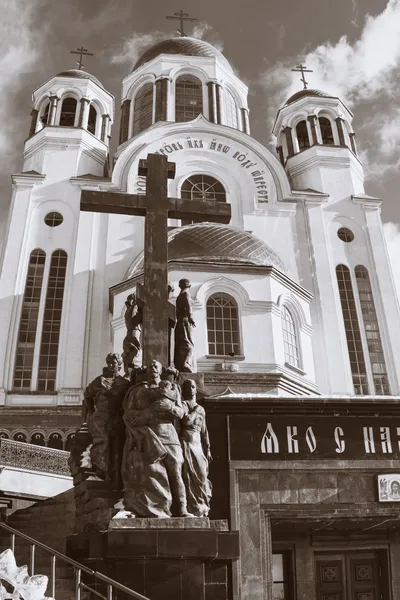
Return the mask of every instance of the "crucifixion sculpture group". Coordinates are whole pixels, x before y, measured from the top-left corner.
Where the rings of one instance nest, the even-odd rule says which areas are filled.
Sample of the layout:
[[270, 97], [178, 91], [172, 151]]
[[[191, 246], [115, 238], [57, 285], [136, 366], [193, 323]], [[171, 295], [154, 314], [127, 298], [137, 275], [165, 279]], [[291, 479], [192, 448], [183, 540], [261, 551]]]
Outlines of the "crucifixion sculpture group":
[[[122, 361], [118, 354], [109, 354], [103, 374], [90, 383], [85, 392], [83, 416], [91, 435], [90, 457], [92, 470], [98, 477], [111, 483], [114, 489], [124, 489], [124, 513], [142, 517], [204, 516], [208, 514], [211, 491], [208, 475], [208, 462], [211, 457], [204, 408], [196, 403], [196, 385], [194, 380], [186, 380], [181, 388], [179, 384], [179, 371], [191, 372], [192, 353], [190, 328], [194, 326], [190, 306], [190, 282], [183, 277], [179, 283], [181, 290], [175, 306], [169, 301], [168, 268], [168, 218], [177, 218], [199, 222], [208, 221], [230, 223], [230, 208], [228, 204], [196, 199], [186, 200], [168, 196], [168, 179], [175, 178], [175, 164], [169, 163], [166, 156], [150, 153], [145, 160], [139, 160], [139, 174], [146, 177], [146, 195], [108, 192], [81, 191], [81, 210], [113, 214], [145, 216], [144, 258], [144, 284], [136, 284], [136, 294], [128, 297], [126, 322], [128, 331], [124, 354], [129, 356], [129, 348], [137, 349], [143, 346], [143, 364], [147, 369], [147, 381], [135, 382], [119, 375]], [[175, 366], [170, 365], [170, 326], [175, 324]], [[125, 364], [125, 376], [128, 370]]]

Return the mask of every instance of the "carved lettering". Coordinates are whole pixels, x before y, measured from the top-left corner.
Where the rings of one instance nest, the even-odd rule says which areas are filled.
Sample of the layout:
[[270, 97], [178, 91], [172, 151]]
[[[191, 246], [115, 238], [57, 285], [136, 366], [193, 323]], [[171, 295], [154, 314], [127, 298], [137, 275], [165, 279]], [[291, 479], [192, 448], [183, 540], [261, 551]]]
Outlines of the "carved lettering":
[[373, 428], [371, 427], [363, 427], [364, 444], [366, 453], [375, 453], [375, 448], [374, 437]]
[[311, 453], [313, 453], [316, 449], [317, 444], [315, 435], [311, 426], [307, 428], [306, 435], [306, 441]]
[[278, 439], [272, 427], [271, 423], [268, 423], [265, 431], [261, 441], [261, 451], [263, 454], [268, 453], [279, 453], [279, 444]]
[[392, 453], [392, 447], [389, 427], [380, 427], [380, 435], [382, 450], [383, 453]]
[[287, 426], [287, 434], [288, 452], [291, 453], [299, 453], [299, 448], [298, 439], [293, 436], [297, 436], [297, 426]]
[[345, 449], [345, 443], [344, 439], [341, 439], [344, 437], [344, 433], [342, 428], [338, 426], [338, 427], [335, 428], [334, 433], [334, 437], [337, 447], [335, 448], [335, 452], [338, 453], [343, 453]]

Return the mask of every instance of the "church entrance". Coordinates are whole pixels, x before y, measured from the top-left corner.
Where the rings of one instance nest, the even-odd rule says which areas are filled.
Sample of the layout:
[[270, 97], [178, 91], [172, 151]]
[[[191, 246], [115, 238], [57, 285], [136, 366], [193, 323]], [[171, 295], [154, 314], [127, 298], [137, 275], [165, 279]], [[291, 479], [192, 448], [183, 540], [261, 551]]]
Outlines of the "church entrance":
[[382, 554], [377, 552], [347, 552], [329, 554], [325, 553], [315, 554], [316, 568], [316, 600], [387, 600], [387, 596], [384, 592], [385, 586], [381, 576], [385, 571], [382, 562], [384, 558]]

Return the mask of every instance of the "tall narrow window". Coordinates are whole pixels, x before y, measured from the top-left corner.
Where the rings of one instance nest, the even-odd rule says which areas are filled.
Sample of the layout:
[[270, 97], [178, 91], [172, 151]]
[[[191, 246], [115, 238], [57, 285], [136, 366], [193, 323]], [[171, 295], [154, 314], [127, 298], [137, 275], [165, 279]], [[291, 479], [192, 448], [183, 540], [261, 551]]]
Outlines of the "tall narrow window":
[[218, 293], [213, 295], [208, 299], [206, 308], [209, 354], [218, 356], [239, 355], [240, 349], [238, 311], [236, 302], [230, 295], [223, 293]]
[[94, 135], [95, 135], [96, 130], [97, 112], [94, 106], [92, 104], [89, 109], [88, 122], [87, 130]]
[[362, 265], [355, 267], [355, 273], [362, 314], [372, 373], [374, 386], [376, 395], [389, 395], [390, 391], [388, 381], [387, 372], [380, 333], [368, 270]]
[[226, 125], [233, 128], [237, 129], [238, 127], [237, 108], [235, 100], [233, 96], [229, 90], [225, 90], [225, 117]]
[[143, 131], [152, 125], [153, 113], [153, 83], [147, 83], [142, 86], [136, 94], [134, 103], [133, 126], [133, 136]]
[[40, 351], [38, 379], [38, 391], [51, 392], [55, 390], [58, 353], [63, 300], [67, 262], [67, 253], [61, 250], [57, 250], [52, 254], [49, 275], [43, 323], [43, 328]]
[[47, 124], [50, 106], [50, 102], [48, 101], [40, 117], [40, 121], [41, 121], [43, 127]]
[[293, 596], [293, 568], [292, 564], [293, 560], [291, 551], [285, 551], [278, 553], [272, 553], [272, 600], [290, 600]]
[[31, 387], [33, 361], [38, 319], [40, 300], [43, 281], [43, 277], [46, 255], [41, 249], [34, 249], [31, 254], [29, 262], [22, 308], [20, 325], [17, 344], [16, 359], [14, 374], [13, 389], [16, 391], [30, 391]]
[[284, 305], [281, 311], [281, 315], [283, 336], [284, 350], [285, 362], [293, 366], [300, 367], [298, 342], [295, 324], [292, 315]]
[[362, 346], [360, 327], [356, 307], [350, 272], [347, 266], [341, 265], [336, 266], [336, 272], [342, 309], [349, 356], [355, 394], [369, 394], [364, 354]]
[[297, 124], [296, 129], [296, 133], [300, 151], [310, 147], [309, 139], [308, 135], [307, 124], [305, 120], [302, 120]]
[[60, 119], [60, 126], [66, 126], [73, 127], [75, 123], [75, 118], [77, 106], [77, 100], [73, 98], [65, 98], [62, 103]]
[[203, 112], [203, 92], [201, 80], [193, 76], [186, 75], [179, 77], [176, 81], [176, 113], [175, 118], [176, 122], [186, 122], [194, 119]]
[[320, 127], [322, 139], [322, 143], [326, 145], [332, 145], [334, 144], [334, 140], [332, 128], [331, 123], [329, 119], [325, 117], [320, 117], [319, 120]]
[[[199, 174], [197, 175], [193, 175], [184, 181], [181, 187], [181, 198], [189, 200], [203, 200], [219, 202], [226, 202], [226, 194], [224, 186], [216, 179], [207, 175]], [[181, 224], [185, 226], [194, 222], [191, 220], [186, 220], [182, 219]]]

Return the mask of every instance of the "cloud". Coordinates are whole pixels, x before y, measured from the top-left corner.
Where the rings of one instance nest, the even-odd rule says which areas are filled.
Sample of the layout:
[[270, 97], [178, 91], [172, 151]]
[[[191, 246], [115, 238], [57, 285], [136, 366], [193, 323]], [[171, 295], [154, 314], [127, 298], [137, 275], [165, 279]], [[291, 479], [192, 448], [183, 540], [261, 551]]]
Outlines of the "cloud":
[[400, 253], [400, 225], [390, 222], [383, 225], [386, 240], [389, 257], [392, 269], [393, 276], [398, 299], [400, 300], [400, 263], [399, 259]]
[[[398, 165], [394, 155], [400, 151], [400, 110], [397, 98], [397, 91], [400, 84], [400, 0], [389, 0], [384, 10], [376, 16], [367, 15], [360, 36], [354, 43], [350, 43], [347, 37], [343, 36], [335, 43], [325, 43], [302, 55], [288, 57], [285, 61], [278, 63], [263, 76], [263, 83], [268, 91], [271, 121], [275, 117], [277, 108], [293, 93], [299, 89], [299, 81], [290, 71], [294, 64], [301, 62], [314, 71], [307, 76], [311, 87], [320, 89], [339, 97], [353, 109], [370, 107], [375, 121], [361, 127], [367, 138], [372, 131], [374, 135], [374, 146], [367, 149], [367, 159], [372, 171], [393, 170]], [[353, 0], [353, 17], [358, 6]], [[378, 128], [381, 121], [383, 128]]]

